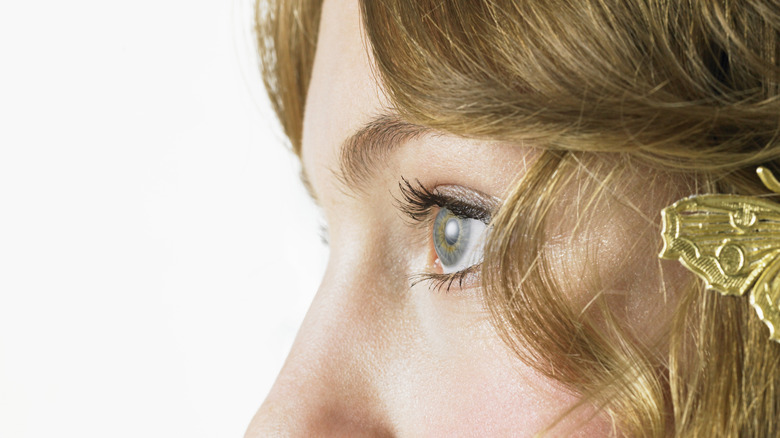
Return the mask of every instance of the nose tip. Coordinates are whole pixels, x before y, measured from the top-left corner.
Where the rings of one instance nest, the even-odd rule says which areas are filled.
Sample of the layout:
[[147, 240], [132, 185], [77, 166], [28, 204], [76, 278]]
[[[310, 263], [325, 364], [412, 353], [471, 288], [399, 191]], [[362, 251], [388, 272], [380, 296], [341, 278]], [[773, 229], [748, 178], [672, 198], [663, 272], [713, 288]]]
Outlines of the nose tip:
[[375, 353], [376, 335], [375, 318], [365, 318], [367, 306], [346, 287], [327, 287], [325, 281], [318, 292], [301, 327], [285, 364], [267, 398], [251, 422], [245, 437], [345, 437], [390, 437], [394, 435], [388, 427], [377, 386], [378, 370], [382, 369]]
[[387, 428], [383, 427], [359, 410], [351, 409], [348, 405], [350, 401], [344, 400], [348, 403], [333, 402], [301, 395], [294, 397], [282, 397], [271, 396], [265, 402], [253, 419], [244, 438], [275, 437], [390, 437], [394, 436]]
[[355, 375], [355, 369], [344, 369], [340, 371], [332, 371], [330, 366], [316, 363], [303, 365], [292, 354], [265, 401], [254, 417], [244, 438], [269, 437], [392, 437], [393, 435], [379, 418], [375, 394], [369, 390], [370, 385], [359, 376]]

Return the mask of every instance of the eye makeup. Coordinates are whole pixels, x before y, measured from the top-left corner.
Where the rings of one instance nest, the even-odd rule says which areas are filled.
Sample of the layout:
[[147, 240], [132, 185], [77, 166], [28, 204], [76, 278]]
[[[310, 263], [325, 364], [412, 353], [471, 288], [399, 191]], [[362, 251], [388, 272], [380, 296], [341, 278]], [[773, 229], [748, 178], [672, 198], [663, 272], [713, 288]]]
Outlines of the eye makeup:
[[456, 215], [463, 218], [477, 219], [487, 224], [490, 220], [492, 211], [498, 207], [499, 203], [497, 199], [476, 191], [459, 186], [449, 185], [437, 186], [433, 191], [428, 189], [417, 179], [414, 184], [403, 177], [399, 185], [402, 199], [396, 199], [400, 210], [414, 221], [420, 223], [424, 223], [426, 219], [430, 219], [431, 210], [437, 207], [448, 209]]
[[409, 278], [412, 286], [425, 281], [430, 282], [432, 289], [448, 291], [454, 286], [461, 288], [465, 285], [473, 284], [478, 277], [484, 234], [492, 214], [499, 204], [498, 200], [476, 191], [453, 185], [442, 185], [430, 190], [417, 180], [413, 183], [403, 178], [399, 184], [401, 197], [396, 199], [398, 208], [415, 224], [427, 230], [430, 250], [436, 255], [435, 268], [443, 271], [414, 274]]

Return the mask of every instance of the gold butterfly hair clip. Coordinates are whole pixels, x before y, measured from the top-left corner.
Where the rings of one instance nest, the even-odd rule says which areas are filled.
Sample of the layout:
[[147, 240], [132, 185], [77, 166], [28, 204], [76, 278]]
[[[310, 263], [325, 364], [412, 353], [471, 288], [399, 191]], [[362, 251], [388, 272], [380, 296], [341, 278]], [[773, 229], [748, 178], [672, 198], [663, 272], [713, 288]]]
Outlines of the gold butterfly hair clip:
[[[709, 194], [692, 196], [678, 201], [662, 210], [662, 236], [664, 245], [659, 257], [666, 259], [678, 259], [687, 268], [706, 281], [706, 286], [723, 294], [742, 296], [750, 289], [749, 300], [760, 318], [769, 328], [771, 340], [780, 342], [780, 248], [777, 242], [780, 237], [780, 204], [756, 197], [732, 195]], [[780, 183], [768, 169], [759, 166], [756, 173], [769, 190], [780, 195]]]

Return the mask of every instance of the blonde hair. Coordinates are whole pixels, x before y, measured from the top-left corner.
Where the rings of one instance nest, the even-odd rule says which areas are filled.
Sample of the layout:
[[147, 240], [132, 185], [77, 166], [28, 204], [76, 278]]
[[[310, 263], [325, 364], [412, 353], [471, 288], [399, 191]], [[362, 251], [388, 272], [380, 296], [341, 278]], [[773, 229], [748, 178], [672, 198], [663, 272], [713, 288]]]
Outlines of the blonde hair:
[[[506, 201], [492, 221], [493, 229], [482, 271], [484, 295], [502, 337], [521, 359], [571, 388], [613, 418], [620, 433], [637, 436], [780, 436], [780, 346], [768, 341], [766, 329], [744, 299], [725, 298], [704, 289], [698, 280], [679, 288], [667, 330], [657, 339], [643, 341], [630, 332], [595, 283], [586, 287], [593, 297], [586, 313], [572, 303], [546, 252], [551, 226], [549, 215], [571, 183], [585, 200], [571, 208], [576, 232], [587, 233], [589, 223], [608, 202], [610, 187], [643, 171], [657, 176], [654, 182], [679, 193], [714, 192], [754, 195], [767, 193], [753, 175], [756, 164], [780, 170], [780, 4], [769, 0], [612, 0], [532, 1], [385, 0], [360, 2], [378, 73], [396, 110], [408, 121], [460, 136], [521, 143], [532, 142], [545, 150], [506, 196]], [[321, 0], [289, 0], [257, 3], [257, 28], [265, 85], [294, 151], [300, 153], [303, 110], [313, 62]], [[657, 253], [657, 248], [627, 248], [648, 255]], [[647, 218], [647, 227], [657, 227], [656, 218]]]

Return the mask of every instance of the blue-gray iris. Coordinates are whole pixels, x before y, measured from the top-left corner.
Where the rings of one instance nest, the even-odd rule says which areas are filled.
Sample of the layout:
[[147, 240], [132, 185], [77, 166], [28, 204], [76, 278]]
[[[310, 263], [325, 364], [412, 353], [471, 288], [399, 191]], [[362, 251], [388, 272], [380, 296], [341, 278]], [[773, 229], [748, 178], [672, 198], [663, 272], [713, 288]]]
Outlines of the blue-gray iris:
[[444, 267], [453, 267], [460, 263], [468, 248], [468, 243], [470, 236], [470, 220], [459, 217], [446, 208], [442, 208], [437, 215], [434, 222], [433, 233], [433, 244], [440, 261]]

